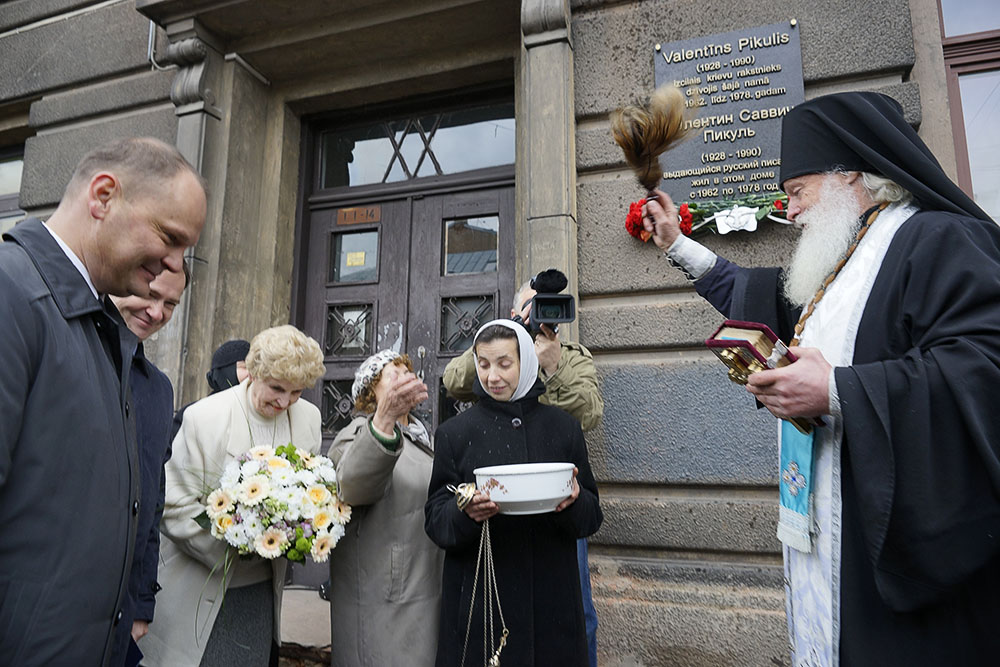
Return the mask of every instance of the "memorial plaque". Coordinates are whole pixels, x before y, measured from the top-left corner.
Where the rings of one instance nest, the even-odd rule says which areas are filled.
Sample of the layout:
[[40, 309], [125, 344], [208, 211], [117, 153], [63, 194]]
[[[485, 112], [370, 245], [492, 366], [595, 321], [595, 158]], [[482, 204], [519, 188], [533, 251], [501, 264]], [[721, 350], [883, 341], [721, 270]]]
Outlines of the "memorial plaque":
[[656, 45], [654, 73], [657, 86], [672, 83], [686, 92], [688, 106], [698, 114], [690, 122], [693, 131], [687, 140], [660, 157], [664, 172], [662, 187], [677, 203], [732, 200], [780, 192], [778, 181], [780, 162], [780, 126], [782, 117], [794, 106], [804, 101], [800, 43], [797, 23], [794, 19], [789, 22]]

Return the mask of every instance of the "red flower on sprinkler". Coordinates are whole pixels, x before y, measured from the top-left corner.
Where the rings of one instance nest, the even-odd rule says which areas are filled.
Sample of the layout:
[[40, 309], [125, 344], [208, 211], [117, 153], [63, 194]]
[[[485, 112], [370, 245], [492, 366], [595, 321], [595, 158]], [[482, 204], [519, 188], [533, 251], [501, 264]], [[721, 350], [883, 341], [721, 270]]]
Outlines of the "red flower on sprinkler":
[[646, 243], [653, 234], [645, 230], [642, 222], [643, 214], [642, 210], [646, 200], [642, 199], [637, 202], [630, 203], [628, 212], [625, 223], [626, 229], [630, 235], [641, 240]]

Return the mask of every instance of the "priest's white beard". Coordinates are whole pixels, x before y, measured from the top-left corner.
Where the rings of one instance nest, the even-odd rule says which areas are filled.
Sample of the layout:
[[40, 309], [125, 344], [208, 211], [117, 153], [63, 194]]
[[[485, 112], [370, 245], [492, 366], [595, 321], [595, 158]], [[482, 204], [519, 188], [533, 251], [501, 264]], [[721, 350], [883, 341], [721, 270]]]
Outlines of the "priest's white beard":
[[816, 203], [797, 217], [796, 223], [804, 226], [801, 236], [785, 273], [784, 292], [787, 299], [794, 305], [804, 307], [820, 287], [825, 279], [834, 269], [853, 241], [860, 226], [861, 207], [852, 188], [831, 174], [825, 177]]

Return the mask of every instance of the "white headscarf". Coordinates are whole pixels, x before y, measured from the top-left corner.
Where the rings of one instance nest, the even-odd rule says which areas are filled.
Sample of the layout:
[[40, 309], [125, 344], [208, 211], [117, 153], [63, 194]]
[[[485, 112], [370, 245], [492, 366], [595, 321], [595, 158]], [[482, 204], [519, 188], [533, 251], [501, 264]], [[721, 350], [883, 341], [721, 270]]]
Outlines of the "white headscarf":
[[498, 325], [514, 330], [517, 336], [520, 359], [520, 372], [517, 386], [509, 401], [515, 401], [524, 397], [535, 383], [538, 373], [538, 360], [533, 341], [526, 329], [520, 324], [508, 319], [497, 319], [486, 323], [480, 327], [475, 336], [473, 344], [473, 348], [478, 368], [478, 356], [475, 352], [475, 346], [479, 336], [485, 329], [494, 325]]

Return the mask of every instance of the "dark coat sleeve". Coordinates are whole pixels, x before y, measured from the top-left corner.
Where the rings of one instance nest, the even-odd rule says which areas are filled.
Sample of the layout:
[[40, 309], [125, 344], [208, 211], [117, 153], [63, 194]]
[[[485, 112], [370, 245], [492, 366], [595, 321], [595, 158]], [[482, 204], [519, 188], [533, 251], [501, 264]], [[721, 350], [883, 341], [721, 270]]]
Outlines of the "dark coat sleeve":
[[[137, 412], [137, 424], [142, 474], [142, 502], [150, 504], [153, 508], [152, 514], [140, 511], [140, 529], [145, 530], [145, 541], [140, 541], [143, 551], [136, 554], [139, 570], [135, 591], [135, 605], [134, 618], [149, 621], [154, 619], [155, 595], [158, 589], [157, 579], [160, 539], [159, 525], [164, 510], [165, 488], [164, 466], [171, 456], [170, 432], [173, 410], [173, 389], [167, 377], [154, 367], [150, 380], [141, 386], [142, 390], [133, 394]], [[149, 524], [143, 521], [148, 517]]]
[[0, 329], [0, 414], [4, 415], [0, 420], [0, 489], [4, 486], [10, 474], [15, 447], [20, 435], [22, 420], [28, 393], [31, 387], [33, 376], [34, 355], [32, 341], [36, 341], [40, 335], [29, 304], [23, 297], [20, 290], [14, 289], [15, 280], [4, 271], [4, 267], [0, 265], [0, 320], [3, 324]]
[[782, 271], [777, 268], [744, 268], [719, 257], [714, 267], [704, 276], [694, 283], [697, 292], [727, 318], [767, 324], [779, 338], [788, 343], [791, 339], [800, 311], [787, 302], [782, 293]]
[[596, 533], [603, 521], [603, 516], [599, 503], [598, 489], [589, 462], [584, 438], [580, 425], [573, 423], [572, 428], [572, 459], [578, 469], [577, 481], [581, 490], [576, 500], [561, 512], [554, 513], [551, 518], [559, 528], [567, 531], [575, 538], [584, 538]]
[[461, 478], [453, 444], [450, 439], [447, 429], [439, 427], [435, 435], [435, 452], [433, 468], [428, 490], [428, 498], [425, 505], [425, 530], [430, 539], [441, 548], [448, 549], [474, 544], [480, 538], [481, 524], [472, 519], [463, 511], [458, 508], [455, 494], [446, 487], [450, 484], [456, 486], [464, 482], [476, 481]]
[[996, 392], [1000, 384], [1000, 228], [993, 224], [937, 213], [916, 215], [897, 233], [875, 283], [859, 328], [853, 366], [834, 369], [843, 415], [845, 449], [861, 515], [863, 533], [881, 597], [895, 611], [909, 611], [932, 603], [969, 581], [984, 567], [995, 567], [1000, 554], [1000, 412], [996, 406]]

